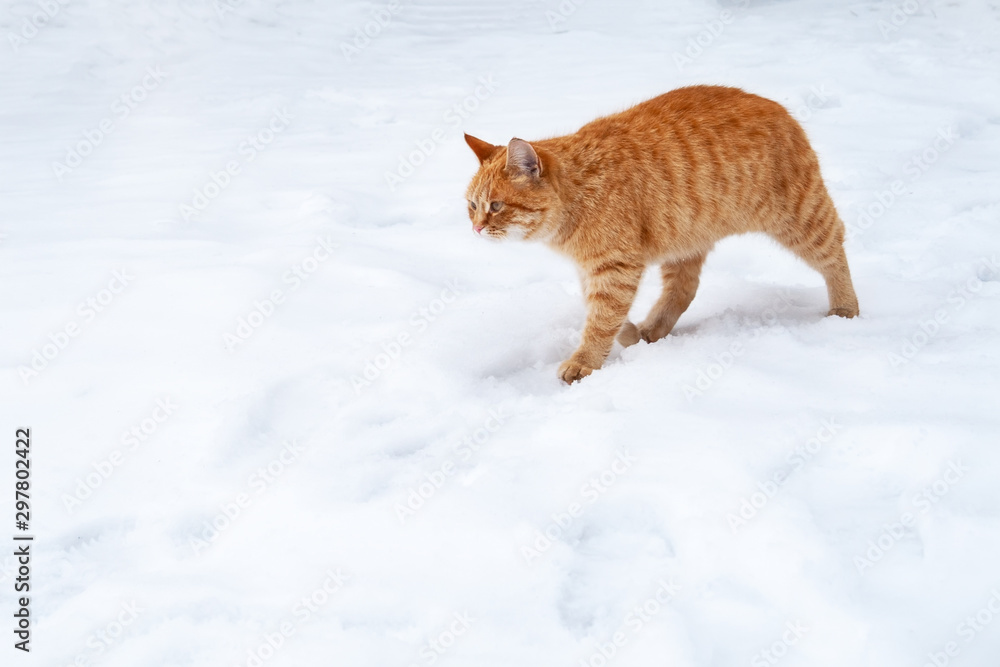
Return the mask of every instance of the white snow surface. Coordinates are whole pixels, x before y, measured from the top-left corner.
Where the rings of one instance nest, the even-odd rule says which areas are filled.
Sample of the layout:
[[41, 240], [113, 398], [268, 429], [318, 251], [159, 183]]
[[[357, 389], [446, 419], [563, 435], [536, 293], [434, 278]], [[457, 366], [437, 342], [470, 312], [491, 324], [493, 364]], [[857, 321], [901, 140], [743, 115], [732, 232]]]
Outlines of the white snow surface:
[[[575, 667], [830, 665], [995, 667], [1000, 653], [1000, 453], [996, 448], [1000, 389], [1000, 5], [993, 0], [658, 2], [417, 0], [410, 2], [12, 0], [0, 8], [0, 128], [3, 440], [13, 449], [15, 426], [32, 427], [32, 652], [12, 649], [15, 559], [2, 549], [3, 664], [393, 667], [538, 665]], [[585, 311], [573, 265], [543, 246], [478, 239], [465, 214], [464, 190], [478, 163], [461, 138], [464, 130], [496, 143], [571, 133], [587, 121], [685, 84], [731, 84], [784, 103], [799, 117], [821, 159], [827, 185], [852, 235], [846, 247], [863, 315], [853, 320], [829, 318], [822, 277], [766, 238], [729, 238], [709, 256], [697, 298], [670, 337], [613, 352], [602, 369], [572, 387], [557, 381], [556, 368], [578, 342]], [[640, 320], [657, 296], [656, 271], [648, 272], [631, 317]], [[13, 533], [13, 463], [3, 475], [3, 514]]]

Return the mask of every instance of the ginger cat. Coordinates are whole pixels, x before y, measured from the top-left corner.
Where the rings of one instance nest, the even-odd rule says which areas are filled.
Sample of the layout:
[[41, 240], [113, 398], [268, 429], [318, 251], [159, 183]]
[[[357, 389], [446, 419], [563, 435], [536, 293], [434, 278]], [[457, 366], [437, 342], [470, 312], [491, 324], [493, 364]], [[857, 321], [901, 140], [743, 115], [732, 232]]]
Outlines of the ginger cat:
[[[559, 378], [570, 384], [601, 367], [616, 337], [625, 346], [642, 339], [650, 343], [667, 335], [694, 298], [703, 262], [715, 243], [723, 237], [750, 232], [766, 232], [822, 274], [827, 284], [831, 316], [853, 317], [860, 313], [843, 246], [844, 228], [822, 180], [817, 159], [802, 128], [780, 104], [732, 87], [696, 86], [678, 89], [585, 125], [575, 134], [529, 143], [516, 137], [504, 148], [464, 135], [481, 164], [467, 191], [468, 211], [475, 232], [495, 239], [516, 238], [542, 241], [573, 259], [580, 269], [588, 313], [580, 347], [558, 369]], [[637, 327], [626, 320], [645, 266], [659, 263], [663, 281], [663, 292], [645, 320]]]

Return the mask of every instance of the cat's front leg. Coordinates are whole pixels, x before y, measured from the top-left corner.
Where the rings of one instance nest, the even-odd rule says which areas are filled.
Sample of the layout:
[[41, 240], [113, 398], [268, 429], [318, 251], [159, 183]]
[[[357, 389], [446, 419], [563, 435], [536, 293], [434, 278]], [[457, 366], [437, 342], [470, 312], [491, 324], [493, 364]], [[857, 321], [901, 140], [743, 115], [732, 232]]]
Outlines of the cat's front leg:
[[560, 365], [558, 375], [564, 382], [571, 383], [588, 375], [594, 370], [600, 368], [628, 314], [642, 275], [644, 267], [614, 262], [600, 265], [586, 271], [586, 284], [587, 318], [580, 345], [571, 357]]

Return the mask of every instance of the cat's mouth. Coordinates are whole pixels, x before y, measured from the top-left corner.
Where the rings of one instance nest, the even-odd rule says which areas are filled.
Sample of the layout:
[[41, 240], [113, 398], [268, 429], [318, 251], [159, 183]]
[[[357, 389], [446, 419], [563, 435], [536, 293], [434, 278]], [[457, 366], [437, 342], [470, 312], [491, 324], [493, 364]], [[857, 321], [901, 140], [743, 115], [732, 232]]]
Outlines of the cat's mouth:
[[527, 235], [525, 228], [515, 225], [497, 229], [485, 228], [480, 235], [486, 236], [495, 240], [516, 241], [522, 241], [526, 239]]
[[494, 240], [505, 240], [516, 241], [525, 240], [528, 235], [528, 231], [523, 227], [519, 225], [506, 225], [501, 227], [486, 226], [478, 227], [474, 226], [473, 231], [479, 236], [485, 237]]
[[501, 240], [507, 237], [507, 230], [483, 226], [484, 227], [473, 227], [473, 230], [477, 235], [495, 240]]

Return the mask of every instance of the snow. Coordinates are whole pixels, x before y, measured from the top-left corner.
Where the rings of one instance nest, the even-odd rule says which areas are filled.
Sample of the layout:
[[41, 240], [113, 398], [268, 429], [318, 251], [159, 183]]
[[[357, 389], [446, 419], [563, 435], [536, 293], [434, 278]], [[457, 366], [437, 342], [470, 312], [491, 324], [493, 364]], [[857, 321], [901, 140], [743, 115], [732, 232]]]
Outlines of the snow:
[[[841, 665], [986, 667], [1000, 654], [1000, 525], [998, 417], [1000, 61], [1000, 8], [993, 2], [704, 2], [354, 2], [13, 0], [0, 11], [3, 214], [0, 223], [4, 429], [32, 427], [33, 649], [18, 665], [590, 665]], [[721, 243], [705, 265], [700, 293], [670, 338], [613, 352], [604, 369], [568, 388], [554, 374], [581, 334], [584, 310], [573, 266], [541, 245], [486, 243], [471, 232], [462, 195], [477, 163], [460, 136], [464, 130], [496, 143], [568, 133], [595, 117], [692, 82], [736, 85], [787, 104], [810, 134], [832, 195], [853, 234], [846, 247], [863, 314], [856, 320], [825, 318], [826, 293], [820, 276], [765, 238], [735, 238]], [[4, 615], [11, 613], [14, 558], [1, 559]], [[657, 296], [652, 272], [643, 284], [632, 318], [641, 318]]]

